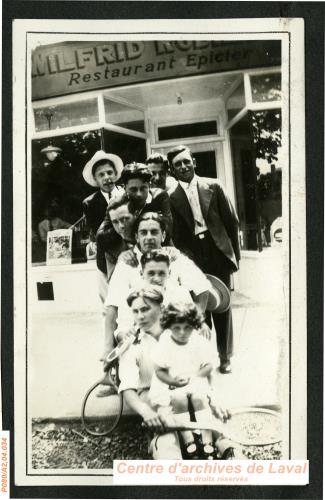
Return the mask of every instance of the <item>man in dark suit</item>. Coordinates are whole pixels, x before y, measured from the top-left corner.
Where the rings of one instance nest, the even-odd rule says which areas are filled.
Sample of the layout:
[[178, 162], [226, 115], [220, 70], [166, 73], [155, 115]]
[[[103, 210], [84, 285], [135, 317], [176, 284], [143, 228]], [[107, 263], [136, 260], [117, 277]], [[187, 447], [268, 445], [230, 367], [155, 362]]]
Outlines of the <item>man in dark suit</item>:
[[[167, 156], [171, 166], [179, 182], [177, 187], [170, 195], [170, 199], [173, 218], [173, 240], [176, 247], [193, 259], [203, 272], [214, 275], [219, 278], [230, 288], [231, 273], [238, 269], [238, 262], [240, 258], [239, 231], [239, 221], [234, 208], [221, 183], [217, 179], [199, 177], [195, 175], [196, 162], [187, 146], [178, 146], [170, 151]], [[231, 309], [221, 314], [213, 313], [212, 316], [217, 335], [217, 344], [220, 360], [220, 373], [231, 373], [231, 364], [230, 359], [233, 353], [233, 331]]]
[[[84, 214], [86, 218], [86, 222], [89, 229], [91, 238], [95, 238], [97, 231], [105, 216], [107, 206], [110, 200], [123, 193], [123, 189], [115, 185], [121, 175], [123, 168], [123, 161], [116, 155], [101, 151], [97, 151], [91, 159], [85, 166], [83, 172], [84, 179], [90, 186], [100, 188], [84, 200], [83, 205]], [[99, 295], [103, 303], [106, 296], [107, 281], [106, 274], [106, 264], [105, 255], [100, 248], [97, 251], [96, 261], [99, 272]]]
[[[150, 187], [150, 183], [152, 174], [148, 167], [141, 163], [134, 162], [125, 166], [121, 176], [121, 180], [125, 187], [125, 193], [129, 201], [128, 208], [136, 220], [139, 216], [146, 212], [155, 212], [161, 215], [166, 226], [166, 243], [169, 243], [172, 230], [172, 215], [170, 205], [170, 200], [168, 194], [163, 190], [159, 188]], [[112, 226], [111, 219], [107, 209], [106, 214], [97, 236], [97, 243], [104, 251], [108, 251], [109, 239], [105, 236], [109, 233]]]
[[97, 242], [97, 247], [103, 250], [106, 258], [106, 269], [107, 279], [108, 282], [117, 262], [119, 255], [130, 248], [133, 248], [135, 241], [133, 233], [133, 225], [135, 220], [134, 215], [130, 212], [129, 207], [130, 202], [125, 192], [123, 194], [111, 200], [107, 206], [106, 213], [110, 219], [111, 225], [110, 227], [103, 221], [97, 232], [96, 240]]

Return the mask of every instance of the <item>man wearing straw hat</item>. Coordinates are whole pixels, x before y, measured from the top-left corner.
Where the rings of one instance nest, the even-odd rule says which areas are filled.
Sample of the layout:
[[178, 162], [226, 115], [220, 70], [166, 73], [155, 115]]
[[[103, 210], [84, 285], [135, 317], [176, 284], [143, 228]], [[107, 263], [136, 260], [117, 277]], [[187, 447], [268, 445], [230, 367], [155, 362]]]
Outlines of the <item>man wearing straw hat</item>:
[[[119, 156], [101, 150], [96, 152], [90, 160], [85, 166], [83, 172], [84, 179], [90, 186], [99, 188], [96, 192], [87, 197], [83, 202], [83, 208], [91, 238], [95, 238], [97, 231], [105, 216], [107, 206], [110, 200], [123, 193], [124, 189], [115, 185], [120, 178], [123, 168], [123, 162]], [[98, 247], [96, 260], [99, 273], [99, 295], [103, 303], [105, 299], [107, 286], [105, 254]]]

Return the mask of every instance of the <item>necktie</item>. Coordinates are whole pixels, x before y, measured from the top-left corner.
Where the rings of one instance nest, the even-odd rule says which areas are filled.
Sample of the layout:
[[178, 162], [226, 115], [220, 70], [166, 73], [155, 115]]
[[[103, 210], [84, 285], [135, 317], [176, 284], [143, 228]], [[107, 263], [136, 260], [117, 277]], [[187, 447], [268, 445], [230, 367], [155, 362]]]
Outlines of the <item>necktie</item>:
[[202, 215], [199, 203], [198, 196], [197, 196], [195, 191], [193, 190], [196, 190], [196, 185], [193, 185], [189, 184], [187, 189], [188, 197], [191, 208], [195, 222], [199, 227], [202, 227], [203, 225]]

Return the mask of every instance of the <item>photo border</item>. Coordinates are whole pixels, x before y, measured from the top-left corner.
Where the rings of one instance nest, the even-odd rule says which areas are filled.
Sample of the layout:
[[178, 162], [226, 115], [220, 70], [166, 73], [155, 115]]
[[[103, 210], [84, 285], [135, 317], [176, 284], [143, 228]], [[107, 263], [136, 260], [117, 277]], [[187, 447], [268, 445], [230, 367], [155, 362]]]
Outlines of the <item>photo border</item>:
[[[323, 218], [323, 173], [321, 168], [322, 162], [322, 125], [315, 133], [315, 123], [323, 124], [322, 108], [323, 62], [320, 56], [323, 52], [323, 35], [321, 15], [323, 8], [303, 2], [299, 5], [284, 3], [280, 13], [278, 4], [272, 9], [270, 3], [266, 3], [272, 14], [265, 15], [265, 4], [259, 8], [255, 3], [254, 10], [255, 15], [251, 16], [246, 2], [242, 2], [241, 6], [231, 6], [227, 3], [220, 3], [218, 9], [213, 2], [191, 2], [185, 6], [185, 16], [182, 4], [170, 2], [175, 7], [172, 18], [203, 18], [224, 17], [232, 18], [249, 17], [278, 17], [287, 9], [285, 17], [304, 17], [306, 29], [306, 149], [308, 170], [306, 167], [307, 226], [307, 273], [308, 293], [307, 300], [308, 310], [307, 315], [309, 336], [308, 341], [308, 370], [309, 386], [313, 386], [313, 392], [308, 391], [308, 457], [310, 461], [310, 485], [305, 487], [290, 487], [290, 498], [318, 498], [307, 494], [318, 491], [321, 484], [321, 466], [319, 440], [321, 435], [322, 409], [320, 392], [322, 388], [321, 379], [319, 375], [322, 370], [322, 290], [323, 262], [323, 242], [319, 243], [319, 233]], [[2, 299], [2, 348], [5, 343], [11, 353], [4, 356], [4, 347], [2, 351], [2, 380], [13, 380], [13, 348], [12, 333], [13, 329], [12, 248], [12, 183], [11, 169], [2, 169], [2, 237], [6, 244], [2, 246], [2, 276]], [[176, 492], [178, 497], [194, 497], [203, 493], [208, 498], [213, 498], [215, 492], [225, 497], [246, 498], [238, 495], [247, 490], [252, 493], [252, 498], [271, 498], [288, 487], [218, 487], [217, 491], [213, 485], [209, 493], [205, 487], [163, 487], [153, 488], [149, 486], [129, 488], [113, 486], [115, 498], [124, 498], [124, 492], [129, 496], [149, 497], [158, 495], [157, 489], [163, 488], [164, 492], [160, 497], [167, 495], [173, 497]], [[11, 8], [4, 12], [3, 36], [4, 40], [4, 60], [6, 71], [3, 76], [3, 103], [12, 101], [10, 72], [11, 60], [11, 41], [7, 39], [11, 32], [11, 20], [15, 17], [27, 17], [41, 18], [40, 13], [36, 11], [40, 4], [46, 4], [46, 18], [52, 17], [49, 11], [53, 6], [59, 19], [68, 6], [70, 17], [76, 10], [80, 14], [79, 2], [69, 2], [69, 6], [61, 4], [62, 9], [49, 2], [14, 2]], [[42, 498], [48, 492], [47, 498], [57, 497], [60, 491], [75, 495], [82, 489], [95, 491], [98, 498], [107, 497], [107, 486], [49, 487], [20, 487], [14, 486], [12, 490], [13, 495], [31, 492], [33, 497]], [[10, 422], [14, 412], [12, 391], [7, 384], [2, 384], [2, 400], [5, 404], [3, 416], [3, 427], [12, 429]], [[11, 165], [12, 134], [12, 125], [3, 131], [3, 165]], [[113, 19], [122, 18], [120, 12], [129, 2], [109, 2], [109, 17]], [[102, 2], [92, 2], [91, 9], [83, 4], [83, 19], [92, 18], [95, 12], [104, 11]], [[151, 18], [154, 10], [157, 18], [158, 4], [137, 2], [137, 9], [145, 7], [146, 18]], [[7, 106], [3, 106], [3, 123], [11, 124], [11, 114]], [[125, 19], [133, 17], [126, 7]], [[164, 7], [160, 5], [160, 14], [165, 16]], [[223, 9], [221, 15], [216, 16], [219, 8]], [[312, 78], [316, 69], [317, 81]], [[12, 435], [11, 450], [14, 448]], [[317, 401], [319, 411], [314, 407]], [[8, 8], [7, 1], [3, 4]], [[195, 9], [199, 16], [194, 15]]]

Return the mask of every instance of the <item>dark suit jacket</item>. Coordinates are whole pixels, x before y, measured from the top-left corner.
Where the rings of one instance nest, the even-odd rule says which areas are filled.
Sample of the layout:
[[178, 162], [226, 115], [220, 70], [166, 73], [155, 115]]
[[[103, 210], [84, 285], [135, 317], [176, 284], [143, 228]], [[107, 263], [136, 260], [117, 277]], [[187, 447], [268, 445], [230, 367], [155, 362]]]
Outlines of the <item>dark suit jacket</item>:
[[[107, 205], [106, 199], [99, 190], [87, 197], [83, 202], [83, 210], [86, 218], [86, 222], [88, 227], [90, 231], [93, 235], [95, 237], [98, 229], [102, 222], [105, 216]], [[96, 258], [97, 266], [102, 272], [106, 274], [106, 264], [105, 255], [103, 251], [98, 248]]]
[[[170, 239], [172, 231], [172, 216], [169, 197], [166, 192], [159, 188], [151, 188], [150, 192], [152, 196], [152, 201], [148, 204], [146, 204], [139, 215], [146, 212], [159, 212], [162, 216], [166, 224], [167, 232], [166, 244]], [[112, 243], [112, 232], [113, 231], [108, 211], [106, 209], [106, 214], [103, 222], [97, 232], [97, 245], [105, 251], [109, 251]]]
[[[221, 183], [217, 179], [198, 177], [198, 189], [200, 205], [205, 222], [217, 248], [222, 251], [229, 261], [229, 266], [232, 271], [238, 269], [238, 262], [240, 258], [239, 229], [239, 223], [237, 215], [233, 206]], [[170, 198], [173, 217], [173, 239], [175, 246], [192, 258], [195, 251], [194, 221], [192, 212], [185, 192], [179, 183], [174, 191], [170, 194]]]
[[94, 235], [95, 236], [100, 225], [104, 219], [106, 211], [107, 205], [106, 200], [100, 191], [98, 190], [83, 200], [83, 208], [86, 219], [87, 225]]

